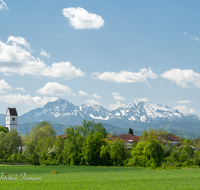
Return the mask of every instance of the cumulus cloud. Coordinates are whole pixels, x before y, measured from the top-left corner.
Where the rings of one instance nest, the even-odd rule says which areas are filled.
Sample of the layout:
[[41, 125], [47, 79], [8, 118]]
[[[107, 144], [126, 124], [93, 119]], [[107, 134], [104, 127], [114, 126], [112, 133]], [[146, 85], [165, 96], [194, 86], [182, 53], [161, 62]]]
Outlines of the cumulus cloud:
[[45, 84], [45, 86], [40, 89], [37, 90], [37, 93], [44, 95], [51, 95], [62, 96], [66, 94], [70, 94], [71, 93], [71, 89], [68, 86], [62, 85], [56, 82], [49, 82]]
[[40, 55], [44, 57], [50, 58], [50, 54], [46, 53], [41, 47], [41, 50]]
[[49, 102], [55, 101], [58, 99], [54, 97], [40, 97], [38, 96], [32, 97], [29, 95], [14, 94], [10, 94], [8, 95], [1, 95], [0, 98], [0, 102], [4, 102], [10, 104], [16, 104], [25, 105], [38, 106], [42, 106]]
[[21, 87], [18, 87], [14, 89], [19, 90], [20, 90], [24, 92], [25, 92], [25, 89]]
[[93, 99], [89, 99], [87, 100], [83, 103], [90, 105], [101, 105], [99, 102]]
[[125, 100], [125, 98], [119, 95], [119, 93], [114, 92], [110, 93], [112, 94], [114, 99], [117, 100]]
[[160, 76], [173, 82], [174, 82], [180, 86], [184, 88], [186, 88], [188, 87], [188, 83], [190, 83], [199, 88], [200, 88], [200, 75], [199, 73], [195, 73], [193, 70], [189, 70], [185, 69], [184, 70], [176, 69], [172, 69], [170, 70], [165, 72]]
[[185, 114], [191, 114], [195, 112], [197, 112], [192, 108], [190, 109], [183, 105], [181, 105], [173, 107], [173, 109], [177, 110], [182, 113]]
[[87, 93], [82, 90], [80, 90], [79, 93], [80, 96], [88, 96], [88, 93]]
[[97, 72], [92, 74], [92, 78], [95, 79], [97, 79], [109, 81], [120, 83], [131, 83], [142, 82], [146, 82], [147, 80], [147, 78], [155, 79], [157, 78], [157, 74], [153, 73], [153, 72], [150, 67], [149, 70], [145, 68], [141, 69], [139, 69], [141, 70], [137, 73], [123, 70], [118, 73], [112, 72], [105, 71], [107, 72], [101, 73]]
[[96, 94], [92, 94], [92, 98], [93, 97], [97, 99], [101, 99], [101, 96], [100, 96]]
[[110, 110], [114, 110], [120, 107], [125, 106], [125, 104], [123, 104], [119, 101], [117, 101], [116, 104], [109, 104], [109, 108]]
[[192, 103], [192, 101], [188, 100], [178, 100], [180, 101], [176, 101], [176, 103], [184, 104], [188, 103]]
[[0, 10], [8, 10], [9, 9], [6, 4], [3, 0], [0, 0]]
[[70, 79], [76, 77], [85, 76], [85, 74], [79, 69], [81, 68], [76, 68], [69, 62], [64, 62], [54, 63], [50, 66], [46, 65], [43, 61], [38, 58], [36, 58], [28, 51], [29, 45], [25, 40], [24, 38], [20, 37], [16, 37], [10, 36], [7, 41], [8, 42], [4, 43], [0, 41], [0, 72], [4, 73], [4, 74], [8, 75], [16, 73], [22, 75], [22, 76], [26, 74], [39, 76], [58, 77], [63, 77], [67, 79]]
[[28, 44], [24, 38], [19, 36], [19, 37], [10, 36], [9, 38], [8, 36], [8, 39], [6, 43], [7, 44], [11, 42], [12, 45], [14, 46], [21, 45], [27, 47], [25, 48], [30, 48], [29, 42]]
[[1, 79], [0, 82], [0, 94], [4, 94], [12, 90], [12, 88], [7, 82], [6, 83], [4, 79]]
[[71, 7], [67, 8], [64, 8], [62, 11], [63, 16], [69, 19], [70, 24], [72, 28], [77, 29], [98, 29], [102, 26], [104, 25], [104, 21], [101, 16], [97, 15], [93, 13], [90, 13], [86, 10], [80, 7], [75, 8]]

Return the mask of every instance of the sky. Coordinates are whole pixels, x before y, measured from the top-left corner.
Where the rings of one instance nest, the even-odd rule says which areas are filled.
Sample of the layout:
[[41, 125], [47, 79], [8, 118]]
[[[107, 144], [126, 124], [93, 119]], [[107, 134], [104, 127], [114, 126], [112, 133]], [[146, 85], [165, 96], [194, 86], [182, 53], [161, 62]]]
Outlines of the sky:
[[59, 0], [55, 1], [49, 0], [36, 0], [32, 1], [22, 0], [0, 0], [0, 113], [5, 114], [7, 107], [17, 107], [18, 116], [38, 107], [42, 107], [48, 102], [63, 98], [77, 106], [84, 104], [99, 104], [110, 111], [135, 100], [149, 101], [156, 104], [164, 104], [185, 114], [194, 114], [200, 116], [200, 10], [200, 1], [174, 0], [163, 1], [155, 0], [145, 0], [141, 1], [131, 0], [124, 1], [120, 0], [99, 1], [101, 0]]

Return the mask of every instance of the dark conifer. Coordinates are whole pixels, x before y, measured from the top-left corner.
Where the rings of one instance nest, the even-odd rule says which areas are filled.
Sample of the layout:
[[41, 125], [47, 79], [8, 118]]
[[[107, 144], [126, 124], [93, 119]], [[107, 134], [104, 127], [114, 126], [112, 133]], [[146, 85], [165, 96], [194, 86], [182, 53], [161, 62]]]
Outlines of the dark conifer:
[[129, 128], [129, 134], [135, 135], [134, 134], [134, 133], [132, 129], [133, 128]]

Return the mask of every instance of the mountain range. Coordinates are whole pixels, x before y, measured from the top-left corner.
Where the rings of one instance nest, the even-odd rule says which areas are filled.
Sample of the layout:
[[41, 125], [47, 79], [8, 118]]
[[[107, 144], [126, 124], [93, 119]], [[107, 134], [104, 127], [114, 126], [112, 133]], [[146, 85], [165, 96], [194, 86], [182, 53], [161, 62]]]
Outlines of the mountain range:
[[[149, 128], [157, 128], [162, 127], [168, 131], [173, 129], [180, 130], [184, 133], [184, 131], [193, 132], [197, 134], [200, 133], [200, 119], [197, 115], [189, 114], [184, 114], [176, 110], [170, 108], [164, 105], [154, 104], [148, 101], [138, 101], [131, 102], [124, 106], [118, 108], [112, 111], [106, 109], [100, 105], [86, 104], [76, 106], [70, 102], [61, 98], [55, 101], [47, 103], [44, 107], [35, 109], [28, 112], [18, 117], [18, 121], [19, 125], [25, 127], [24, 123], [31, 123], [35, 122], [48, 121], [52, 123], [57, 126], [57, 130], [59, 131], [59, 126], [63, 126], [80, 125], [84, 119], [89, 120], [94, 120], [94, 122], [100, 122], [107, 126], [112, 131], [116, 133], [117, 127], [120, 132], [121, 128], [127, 129], [131, 127], [132, 128], [137, 131], [142, 131]], [[0, 124], [5, 126], [5, 115], [0, 114]], [[116, 129], [112, 128], [116, 126]]]
[[110, 111], [99, 105], [88, 104], [84, 104], [80, 106], [76, 106], [70, 102], [64, 99], [59, 99], [55, 101], [47, 103], [44, 107], [35, 109], [28, 112], [20, 116], [19, 115], [18, 123], [25, 123], [39, 121], [43, 121], [45, 120], [57, 122], [67, 125], [77, 125], [81, 124], [84, 119], [89, 120], [93, 120], [96, 122], [109, 123], [114, 124], [118, 123], [119, 127], [123, 127], [123, 122], [131, 124], [138, 123], [156, 123], [172, 121], [181, 121], [200, 122], [200, 118], [198, 116], [191, 114], [184, 114], [176, 110], [171, 109], [167, 106], [163, 105], [154, 104], [148, 101], [135, 101], [130, 103], [115, 110]]

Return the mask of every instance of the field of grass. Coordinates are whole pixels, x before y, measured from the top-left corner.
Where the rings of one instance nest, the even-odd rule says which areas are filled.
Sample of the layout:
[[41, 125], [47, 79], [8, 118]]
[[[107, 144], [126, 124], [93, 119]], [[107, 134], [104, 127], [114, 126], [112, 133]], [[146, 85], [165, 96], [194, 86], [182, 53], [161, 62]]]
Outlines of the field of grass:
[[[151, 190], [160, 189], [165, 190], [176, 189], [182, 189], [180, 190], [189, 189], [200, 189], [200, 169], [192, 169], [170, 170], [155, 170], [143, 168], [113, 167], [101, 167], [79, 166], [0, 166], [0, 173], [17, 174], [17, 181], [0, 181], [0, 190], [9, 189], [21, 189], [19, 190], [28, 189], [55, 189], [53, 190], [62, 189], [77, 189], [75, 190], [84, 189], [108, 189], [106, 190], [117, 189], [121, 190], [124, 189], [146, 189], [153, 189]], [[26, 173], [26, 178], [41, 178], [41, 181], [30, 181], [18, 180], [22, 178], [18, 175], [21, 173]], [[57, 171], [59, 174], [51, 174], [52, 171]]]

